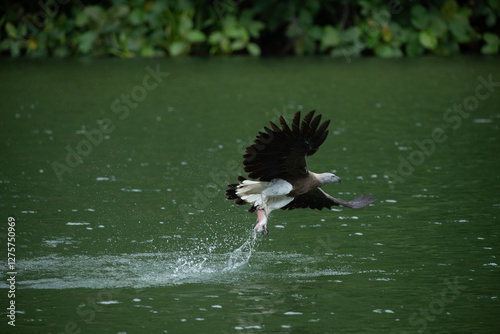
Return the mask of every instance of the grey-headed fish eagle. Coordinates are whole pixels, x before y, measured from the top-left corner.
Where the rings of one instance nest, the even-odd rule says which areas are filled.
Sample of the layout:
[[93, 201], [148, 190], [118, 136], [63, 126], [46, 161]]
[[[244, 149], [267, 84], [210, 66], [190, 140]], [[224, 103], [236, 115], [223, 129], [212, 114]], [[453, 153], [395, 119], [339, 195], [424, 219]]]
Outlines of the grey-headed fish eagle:
[[318, 174], [308, 170], [306, 161], [306, 157], [314, 154], [325, 140], [328, 134], [329, 119], [320, 125], [322, 116], [318, 115], [314, 118], [314, 110], [307, 114], [301, 122], [300, 111], [295, 114], [290, 127], [281, 115], [279, 119], [281, 127], [270, 121], [271, 128], [265, 127], [263, 131], [258, 133], [253, 145], [247, 147], [244, 156], [244, 170], [253, 181], [238, 175], [239, 184], [230, 184], [226, 194], [228, 200], [235, 200], [237, 205], [251, 204], [250, 212], [257, 211], [257, 222], [253, 229], [268, 235], [267, 220], [270, 212], [276, 209], [290, 210], [300, 208], [321, 209], [325, 207], [329, 209], [333, 206], [343, 206], [355, 209], [362, 208], [375, 202], [371, 195], [361, 195], [348, 202], [331, 196], [320, 189], [323, 185], [335, 182], [341, 182], [341, 178], [331, 173], [322, 173]]

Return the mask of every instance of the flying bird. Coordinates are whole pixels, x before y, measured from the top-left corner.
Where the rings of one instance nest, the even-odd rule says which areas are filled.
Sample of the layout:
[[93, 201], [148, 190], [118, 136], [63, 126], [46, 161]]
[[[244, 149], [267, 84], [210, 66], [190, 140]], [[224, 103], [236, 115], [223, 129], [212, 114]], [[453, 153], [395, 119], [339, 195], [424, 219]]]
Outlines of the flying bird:
[[239, 205], [251, 204], [250, 212], [257, 212], [257, 222], [253, 229], [268, 235], [267, 223], [269, 214], [276, 209], [290, 210], [300, 208], [321, 209], [325, 207], [329, 209], [333, 206], [343, 206], [355, 209], [363, 208], [377, 200], [372, 198], [372, 194], [359, 196], [348, 202], [331, 196], [321, 189], [323, 185], [341, 181], [340, 177], [330, 173], [322, 173], [318, 174], [308, 170], [306, 161], [306, 157], [315, 154], [327, 137], [329, 120], [325, 121], [320, 126], [322, 115], [314, 116], [315, 110], [308, 113], [301, 122], [300, 110], [295, 114], [290, 127], [281, 115], [279, 119], [281, 128], [269, 121], [271, 128], [265, 127], [263, 131], [258, 133], [253, 145], [247, 147], [244, 156], [244, 170], [251, 180], [238, 176], [239, 183], [228, 185], [229, 189], [225, 192], [228, 200], [234, 200]]

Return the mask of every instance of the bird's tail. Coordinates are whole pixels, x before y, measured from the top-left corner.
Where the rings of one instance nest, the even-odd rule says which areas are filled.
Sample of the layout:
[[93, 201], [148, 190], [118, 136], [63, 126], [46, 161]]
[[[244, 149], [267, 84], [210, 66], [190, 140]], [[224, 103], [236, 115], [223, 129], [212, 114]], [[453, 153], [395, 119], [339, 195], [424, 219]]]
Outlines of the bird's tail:
[[237, 184], [232, 184], [228, 185], [229, 188], [226, 192], [227, 199], [231, 200], [235, 200], [235, 203], [239, 205], [249, 204], [253, 204], [252, 208], [248, 211], [253, 212], [257, 207], [262, 204], [262, 192], [268, 187], [268, 182], [256, 181], [248, 180], [239, 175], [238, 180], [243, 183]]

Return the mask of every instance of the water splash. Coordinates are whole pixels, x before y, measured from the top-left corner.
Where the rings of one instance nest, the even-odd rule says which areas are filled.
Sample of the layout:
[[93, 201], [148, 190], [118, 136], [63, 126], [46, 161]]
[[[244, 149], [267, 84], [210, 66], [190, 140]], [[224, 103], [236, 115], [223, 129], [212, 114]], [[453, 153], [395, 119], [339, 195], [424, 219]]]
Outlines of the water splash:
[[[182, 257], [178, 259], [173, 267], [173, 276], [177, 278], [184, 278], [199, 274], [213, 274], [231, 271], [236, 269], [246, 264], [248, 264], [254, 250], [257, 238], [257, 233], [255, 230], [251, 230], [245, 242], [239, 247], [229, 254], [212, 254], [213, 249], [209, 248], [208, 254], [192, 254], [192, 257]], [[225, 266], [221, 268], [222, 263], [219, 261], [226, 256], [229, 256], [225, 262]]]
[[[161, 286], [213, 281], [227, 281], [238, 280], [239, 274], [249, 274], [241, 270], [250, 260], [256, 249], [258, 233], [252, 230], [232, 247], [239, 247], [234, 250], [221, 249], [221, 245], [211, 242], [199, 244], [195, 247], [189, 247], [173, 252], [140, 253], [130, 254], [102, 255], [93, 256], [87, 255], [59, 255], [54, 253], [50, 256], [46, 256], [24, 259], [19, 263], [24, 279], [21, 285], [26, 288], [53, 289], [80, 288], [108, 288], [112, 282], [114, 287], [133, 287], [137, 288], [155, 286]], [[8, 286], [0, 280], [0, 289]]]
[[252, 254], [257, 238], [257, 234], [256, 230], [252, 230], [247, 240], [243, 244], [243, 245], [238, 248], [231, 253], [229, 258], [227, 261], [226, 266], [222, 271], [228, 271], [233, 270], [245, 264], [248, 264]]
[[176, 262], [175, 266], [173, 268], [173, 276], [177, 277], [180, 276], [184, 276], [192, 274], [200, 273], [204, 270], [203, 265], [207, 260], [207, 257], [203, 257], [202, 259], [191, 260], [187, 260], [183, 258], [179, 258]]

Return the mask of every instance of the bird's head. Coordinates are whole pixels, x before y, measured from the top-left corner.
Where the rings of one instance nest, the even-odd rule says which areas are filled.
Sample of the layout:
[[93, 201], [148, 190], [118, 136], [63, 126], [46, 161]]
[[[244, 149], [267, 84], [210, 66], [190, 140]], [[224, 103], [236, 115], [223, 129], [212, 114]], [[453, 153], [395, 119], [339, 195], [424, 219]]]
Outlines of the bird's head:
[[323, 174], [319, 174], [319, 178], [322, 184], [327, 184], [336, 182], [340, 183], [341, 182], [341, 178], [332, 173], [321, 173]]

